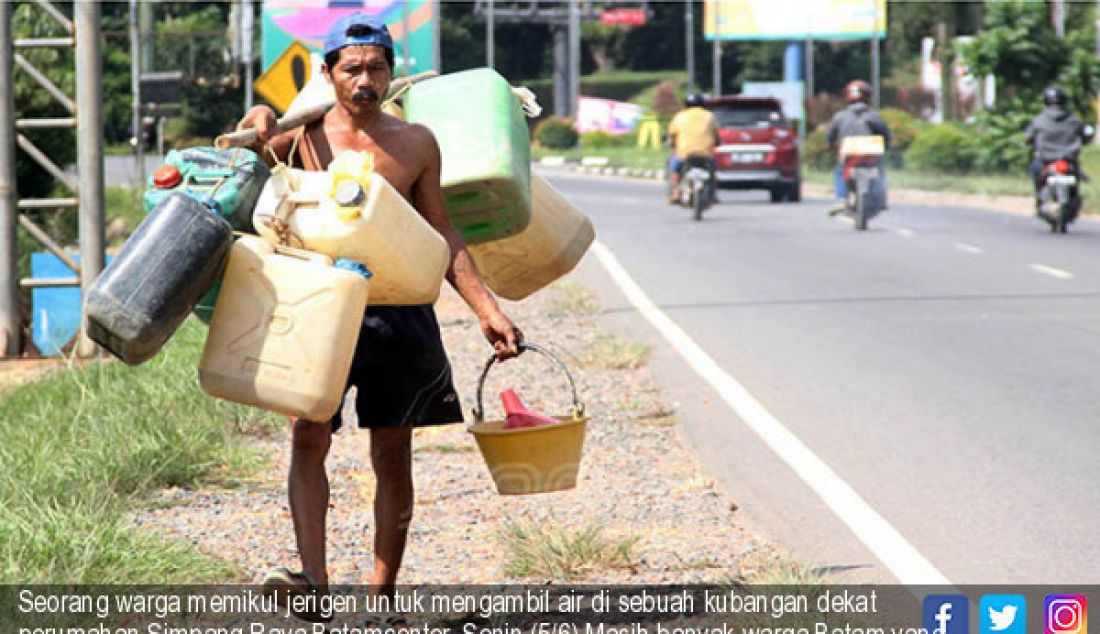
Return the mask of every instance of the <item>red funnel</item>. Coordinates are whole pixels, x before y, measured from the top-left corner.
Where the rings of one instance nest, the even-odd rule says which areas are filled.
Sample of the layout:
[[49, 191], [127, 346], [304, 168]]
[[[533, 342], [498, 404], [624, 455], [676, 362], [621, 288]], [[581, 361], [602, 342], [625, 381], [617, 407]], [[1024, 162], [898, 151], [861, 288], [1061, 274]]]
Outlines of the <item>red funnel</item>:
[[506, 388], [500, 395], [506, 415], [505, 421], [503, 425], [503, 429], [510, 429], [525, 428], [557, 423], [557, 419], [527, 409], [516, 394], [511, 388]]

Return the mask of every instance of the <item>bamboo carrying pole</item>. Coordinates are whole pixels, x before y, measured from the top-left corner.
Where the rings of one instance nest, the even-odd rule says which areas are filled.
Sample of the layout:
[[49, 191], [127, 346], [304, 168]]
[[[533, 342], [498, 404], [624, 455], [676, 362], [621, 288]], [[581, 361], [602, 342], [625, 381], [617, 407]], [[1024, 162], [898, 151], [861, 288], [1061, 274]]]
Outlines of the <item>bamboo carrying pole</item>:
[[[284, 117], [276, 121], [275, 134], [279, 134], [310, 123], [324, 116], [334, 105], [334, 101], [327, 101], [314, 106], [288, 117]], [[246, 147], [256, 142], [256, 129], [249, 128], [218, 136], [213, 143], [217, 149], [227, 149], [233, 147]], [[431, 70], [413, 75], [396, 79], [392, 82], [387, 94], [387, 99], [392, 98], [403, 87], [407, 84], [414, 84], [418, 82], [438, 75], [438, 71]]]

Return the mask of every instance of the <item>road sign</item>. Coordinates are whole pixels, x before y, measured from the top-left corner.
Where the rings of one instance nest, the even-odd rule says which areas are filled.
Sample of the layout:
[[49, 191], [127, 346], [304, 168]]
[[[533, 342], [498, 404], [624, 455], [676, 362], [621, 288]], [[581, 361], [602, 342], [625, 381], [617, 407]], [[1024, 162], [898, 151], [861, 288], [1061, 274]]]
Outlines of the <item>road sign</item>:
[[140, 88], [142, 101], [147, 104], [173, 104], [182, 102], [182, 87], [183, 75], [182, 71], [166, 71], [164, 72], [149, 72], [140, 74]]
[[636, 8], [634, 9], [606, 9], [601, 12], [600, 17], [601, 24], [610, 25], [640, 26], [647, 23], [646, 9]]
[[281, 113], [285, 112], [297, 94], [307, 83], [311, 75], [310, 54], [309, 48], [295, 40], [253, 84], [255, 91]]

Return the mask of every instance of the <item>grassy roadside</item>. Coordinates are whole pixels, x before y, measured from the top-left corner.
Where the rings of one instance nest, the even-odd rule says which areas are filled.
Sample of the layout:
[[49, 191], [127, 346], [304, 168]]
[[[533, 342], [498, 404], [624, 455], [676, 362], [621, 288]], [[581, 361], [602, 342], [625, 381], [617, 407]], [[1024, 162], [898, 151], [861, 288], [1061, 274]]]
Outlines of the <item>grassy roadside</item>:
[[95, 363], [0, 393], [0, 536], [0, 583], [196, 583], [222, 581], [240, 576], [226, 563], [129, 525], [124, 515], [159, 487], [207, 485], [234, 486], [261, 464], [260, 457], [240, 441], [239, 432], [261, 430], [282, 418], [207, 397], [198, 389], [195, 372], [205, 333], [203, 325], [189, 319], [157, 357], [137, 369], [115, 362]]
[[[1033, 192], [1032, 186], [1026, 174], [966, 174], [962, 175], [895, 169], [888, 173], [890, 188], [998, 196], [1030, 196]], [[608, 159], [606, 166], [645, 169], [664, 169], [667, 161], [667, 149], [639, 148], [631, 147], [551, 149], [532, 147], [532, 159], [536, 162], [547, 156], [560, 157], [571, 163], [579, 163], [584, 157], [604, 157]], [[1093, 178], [1084, 184], [1082, 193], [1084, 197], [1084, 213], [1100, 214], [1100, 147], [1095, 152], [1090, 149], [1085, 154], [1082, 162], [1085, 172]], [[831, 186], [833, 177], [831, 172], [803, 166], [804, 182]]]
[[[947, 174], [930, 173], [907, 170], [889, 170], [888, 181], [891, 188], [963, 193], [969, 194], [1026, 196], [1031, 194], [1031, 186], [1026, 177], [1020, 178], [1007, 175], [968, 175], [962, 176]], [[803, 180], [807, 182], [832, 186], [834, 173], [803, 166]]]

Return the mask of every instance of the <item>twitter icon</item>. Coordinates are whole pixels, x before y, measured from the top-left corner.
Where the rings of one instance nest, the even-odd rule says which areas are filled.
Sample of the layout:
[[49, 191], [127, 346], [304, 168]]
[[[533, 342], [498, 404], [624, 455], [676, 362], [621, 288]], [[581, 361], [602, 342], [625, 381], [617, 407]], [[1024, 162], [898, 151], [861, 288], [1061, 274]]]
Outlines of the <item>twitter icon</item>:
[[1026, 634], [1026, 599], [1022, 595], [1006, 594], [996, 594], [994, 595], [985, 595], [980, 599], [979, 608], [980, 634]]

